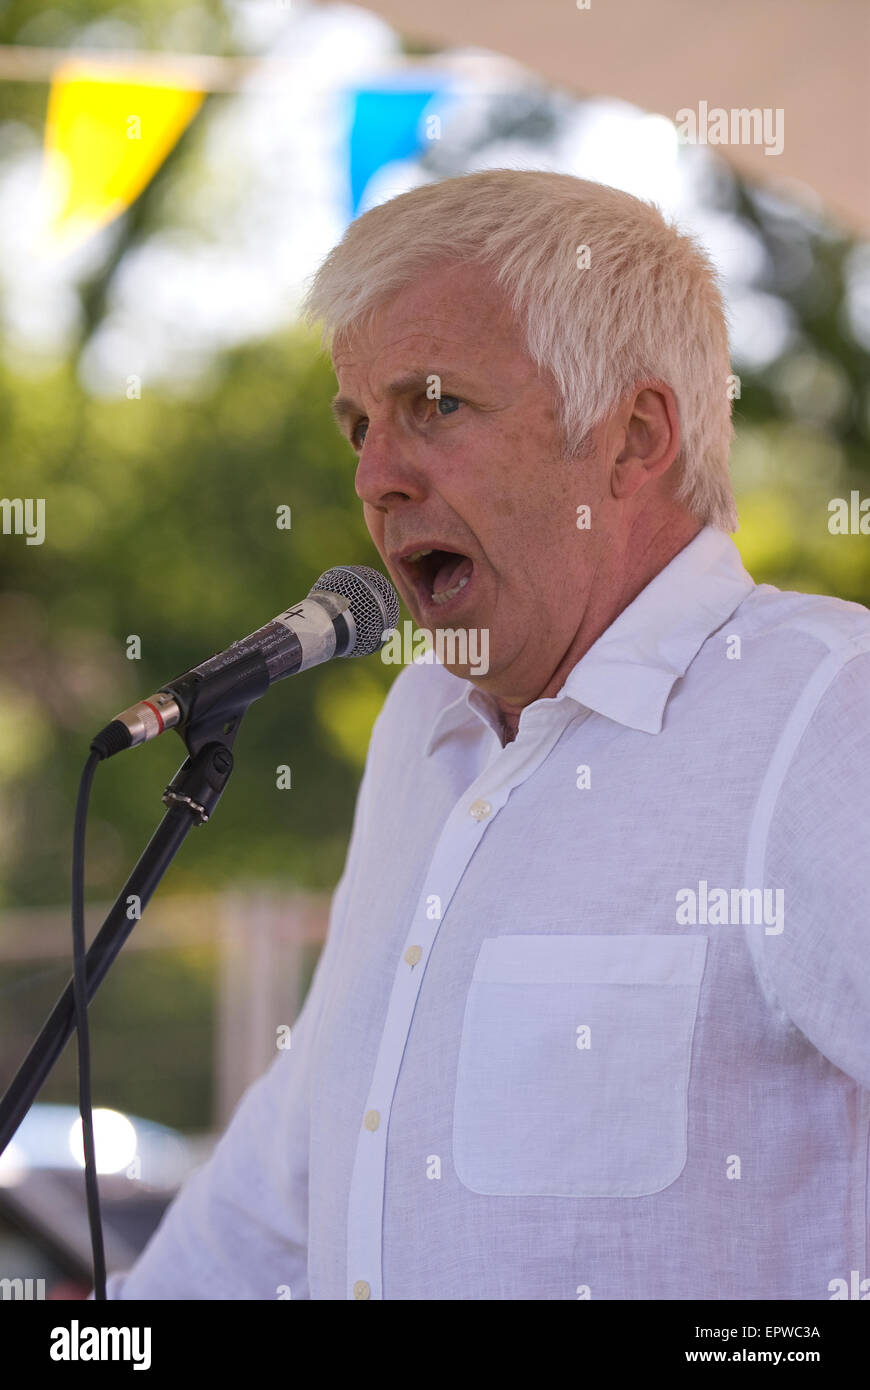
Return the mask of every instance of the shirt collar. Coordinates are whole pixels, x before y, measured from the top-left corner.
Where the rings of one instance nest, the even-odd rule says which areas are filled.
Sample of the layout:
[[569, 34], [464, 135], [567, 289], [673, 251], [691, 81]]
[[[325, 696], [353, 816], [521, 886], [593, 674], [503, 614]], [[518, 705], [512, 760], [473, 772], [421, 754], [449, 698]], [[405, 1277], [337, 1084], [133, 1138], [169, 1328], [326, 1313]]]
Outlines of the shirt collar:
[[[708, 637], [730, 617], [755, 585], [729, 535], [708, 525], [662, 569], [577, 662], [554, 699], [566, 699], [644, 733], [660, 733], [664, 711], [674, 684], [682, 677]], [[428, 756], [443, 737], [475, 720], [481, 720], [497, 731], [499, 721], [490, 699], [466, 680], [461, 693], [437, 715], [425, 751]]]

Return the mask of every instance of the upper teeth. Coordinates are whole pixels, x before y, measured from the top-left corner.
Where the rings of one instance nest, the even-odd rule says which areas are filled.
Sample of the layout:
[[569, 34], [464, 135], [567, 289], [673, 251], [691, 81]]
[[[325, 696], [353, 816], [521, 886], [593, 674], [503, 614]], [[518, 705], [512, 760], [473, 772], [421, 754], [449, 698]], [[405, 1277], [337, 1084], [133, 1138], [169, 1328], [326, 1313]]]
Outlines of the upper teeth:
[[407, 561], [411, 562], [416, 561], [432, 553], [432, 549], [422, 549], [405, 557]]

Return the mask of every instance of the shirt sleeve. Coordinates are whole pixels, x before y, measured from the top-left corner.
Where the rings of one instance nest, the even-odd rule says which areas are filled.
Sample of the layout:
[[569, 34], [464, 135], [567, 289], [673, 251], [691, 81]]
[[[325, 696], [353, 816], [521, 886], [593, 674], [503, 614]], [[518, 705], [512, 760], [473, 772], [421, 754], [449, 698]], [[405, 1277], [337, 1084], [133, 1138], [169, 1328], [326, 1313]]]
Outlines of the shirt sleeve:
[[765, 885], [783, 888], [783, 932], [760, 937], [761, 964], [766, 980], [786, 1016], [828, 1060], [864, 1087], [870, 1089], [870, 652], [849, 659], [825, 690], [808, 722], [783, 780], [770, 825], [765, 864]]
[[245, 1092], [211, 1158], [185, 1182], [142, 1254], [129, 1272], [111, 1274], [107, 1280], [108, 1300], [266, 1300], [310, 1298], [307, 1270], [310, 1083], [312, 1050], [332, 960], [340, 942], [358, 856], [359, 830], [366, 798], [367, 772], [360, 787], [345, 869], [333, 896], [326, 940], [301, 1012], [291, 1030], [291, 1048], [280, 1051], [263, 1075]]

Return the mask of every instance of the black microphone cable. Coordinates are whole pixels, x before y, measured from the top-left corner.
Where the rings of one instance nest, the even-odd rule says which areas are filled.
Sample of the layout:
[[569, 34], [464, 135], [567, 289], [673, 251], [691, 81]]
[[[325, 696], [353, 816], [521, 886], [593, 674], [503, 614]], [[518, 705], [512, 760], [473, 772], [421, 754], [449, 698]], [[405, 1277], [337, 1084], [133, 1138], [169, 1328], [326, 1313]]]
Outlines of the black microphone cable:
[[91, 788], [96, 768], [104, 754], [92, 748], [82, 772], [79, 787], [74, 821], [71, 906], [73, 953], [73, 987], [77, 1040], [79, 1108], [81, 1114], [87, 1208], [92, 1250], [95, 1301], [106, 1301], [106, 1270], [94, 1138], [91, 1087], [84, 917], [84, 870], [86, 825]]

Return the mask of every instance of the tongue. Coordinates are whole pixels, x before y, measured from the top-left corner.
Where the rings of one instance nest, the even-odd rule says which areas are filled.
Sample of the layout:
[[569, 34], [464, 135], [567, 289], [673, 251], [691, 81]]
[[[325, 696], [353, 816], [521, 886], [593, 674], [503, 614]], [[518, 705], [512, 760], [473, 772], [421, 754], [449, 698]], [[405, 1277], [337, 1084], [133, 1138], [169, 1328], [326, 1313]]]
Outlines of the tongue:
[[432, 586], [432, 594], [444, 592], [456, 586], [463, 577], [470, 576], [474, 564], [469, 557], [443, 552], [444, 556], [435, 575]]

